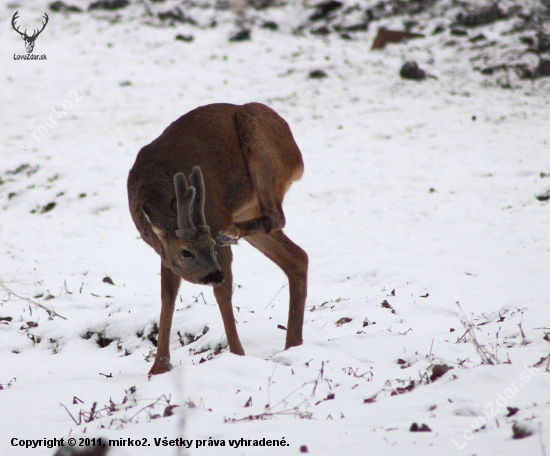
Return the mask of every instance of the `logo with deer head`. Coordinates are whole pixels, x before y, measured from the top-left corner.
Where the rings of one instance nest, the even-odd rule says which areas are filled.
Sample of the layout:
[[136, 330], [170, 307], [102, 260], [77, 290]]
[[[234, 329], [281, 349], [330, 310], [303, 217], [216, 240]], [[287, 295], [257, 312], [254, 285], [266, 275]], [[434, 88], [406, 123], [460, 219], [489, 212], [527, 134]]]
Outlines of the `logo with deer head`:
[[18, 11], [16, 11], [12, 18], [12, 26], [15, 31], [20, 34], [22, 39], [25, 41], [25, 45], [27, 53], [30, 54], [32, 53], [34, 48], [35, 42], [38, 37], [42, 32], [46, 26], [49, 20], [48, 15], [44, 12], [44, 17], [45, 21], [42, 24], [42, 28], [39, 30], [33, 30], [33, 33], [30, 37], [27, 33], [27, 28], [24, 33], [20, 31], [18, 26], [16, 26], [16, 21], [18, 18]]

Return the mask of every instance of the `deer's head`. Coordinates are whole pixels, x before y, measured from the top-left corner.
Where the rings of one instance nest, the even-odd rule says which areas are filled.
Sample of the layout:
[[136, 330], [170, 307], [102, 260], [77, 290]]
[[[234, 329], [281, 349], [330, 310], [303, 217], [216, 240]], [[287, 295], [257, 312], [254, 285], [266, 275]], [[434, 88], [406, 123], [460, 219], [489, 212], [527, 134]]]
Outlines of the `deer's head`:
[[44, 29], [49, 20], [48, 15], [44, 12], [44, 17], [45, 21], [42, 24], [42, 28], [39, 30], [33, 30], [33, 34], [31, 36], [27, 35], [27, 29], [24, 33], [20, 32], [19, 27], [16, 27], [16, 21], [18, 18], [18, 11], [16, 11], [12, 18], [12, 26], [15, 31], [20, 34], [25, 43], [26, 50], [28, 54], [32, 53], [34, 48], [35, 42], [37, 38]]
[[205, 191], [202, 173], [199, 167], [194, 167], [189, 178], [191, 186], [188, 182], [183, 173], [177, 173], [174, 178], [176, 197], [178, 228], [173, 234], [155, 226], [146, 213], [153, 230], [163, 245], [163, 253], [161, 259], [165, 267], [169, 268], [176, 274], [188, 282], [205, 285], [218, 286], [224, 281], [224, 275], [216, 259], [215, 242], [210, 233], [210, 229], [205, 220], [204, 209]]

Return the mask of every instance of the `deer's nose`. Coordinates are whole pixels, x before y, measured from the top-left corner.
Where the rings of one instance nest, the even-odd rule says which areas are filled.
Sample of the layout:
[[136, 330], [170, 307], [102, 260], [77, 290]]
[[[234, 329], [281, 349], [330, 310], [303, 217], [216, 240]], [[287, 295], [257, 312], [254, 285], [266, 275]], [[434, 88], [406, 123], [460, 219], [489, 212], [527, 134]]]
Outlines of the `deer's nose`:
[[218, 286], [219, 285], [224, 282], [224, 275], [221, 269], [215, 270], [217, 271], [212, 272], [200, 279], [200, 282], [206, 285]]

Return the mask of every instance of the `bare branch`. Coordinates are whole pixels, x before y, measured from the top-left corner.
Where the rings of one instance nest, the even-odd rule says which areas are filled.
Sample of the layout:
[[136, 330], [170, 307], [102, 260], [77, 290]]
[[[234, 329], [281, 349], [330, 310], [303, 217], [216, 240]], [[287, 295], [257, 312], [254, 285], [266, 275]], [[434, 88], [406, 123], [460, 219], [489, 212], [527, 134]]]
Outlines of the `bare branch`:
[[41, 304], [29, 298], [23, 297], [18, 295], [11, 290], [7, 287], [6, 287], [4, 283], [0, 281], [0, 288], [4, 290], [8, 295], [8, 299], [9, 301], [9, 296], [13, 296], [19, 299], [28, 303], [36, 306], [46, 311], [50, 317], [59, 317], [67, 321], [67, 318], [59, 314], [53, 310], [48, 308]]

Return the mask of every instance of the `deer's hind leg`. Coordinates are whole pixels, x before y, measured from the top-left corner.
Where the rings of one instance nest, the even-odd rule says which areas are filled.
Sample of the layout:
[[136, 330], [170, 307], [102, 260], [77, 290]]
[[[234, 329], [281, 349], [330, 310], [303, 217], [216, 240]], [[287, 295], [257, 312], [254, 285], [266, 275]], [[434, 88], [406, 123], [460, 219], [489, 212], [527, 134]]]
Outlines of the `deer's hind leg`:
[[285, 218], [282, 208], [284, 195], [294, 180], [298, 180], [303, 175], [303, 164], [301, 154], [285, 121], [272, 110], [264, 105], [252, 103], [243, 106], [236, 118], [241, 150], [247, 164], [253, 190], [247, 210], [240, 215], [236, 214], [234, 223], [225, 229], [222, 234], [237, 238], [259, 234], [265, 234], [282, 229], [285, 225]]
[[306, 252], [294, 243], [280, 230], [265, 234], [256, 234], [245, 238], [250, 244], [256, 248], [281, 268], [288, 278], [290, 299], [286, 343], [285, 348], [301, 345], [303, 341], [302, 334], [304, 316], [305, 302], [307, 294], [308, 257]]

